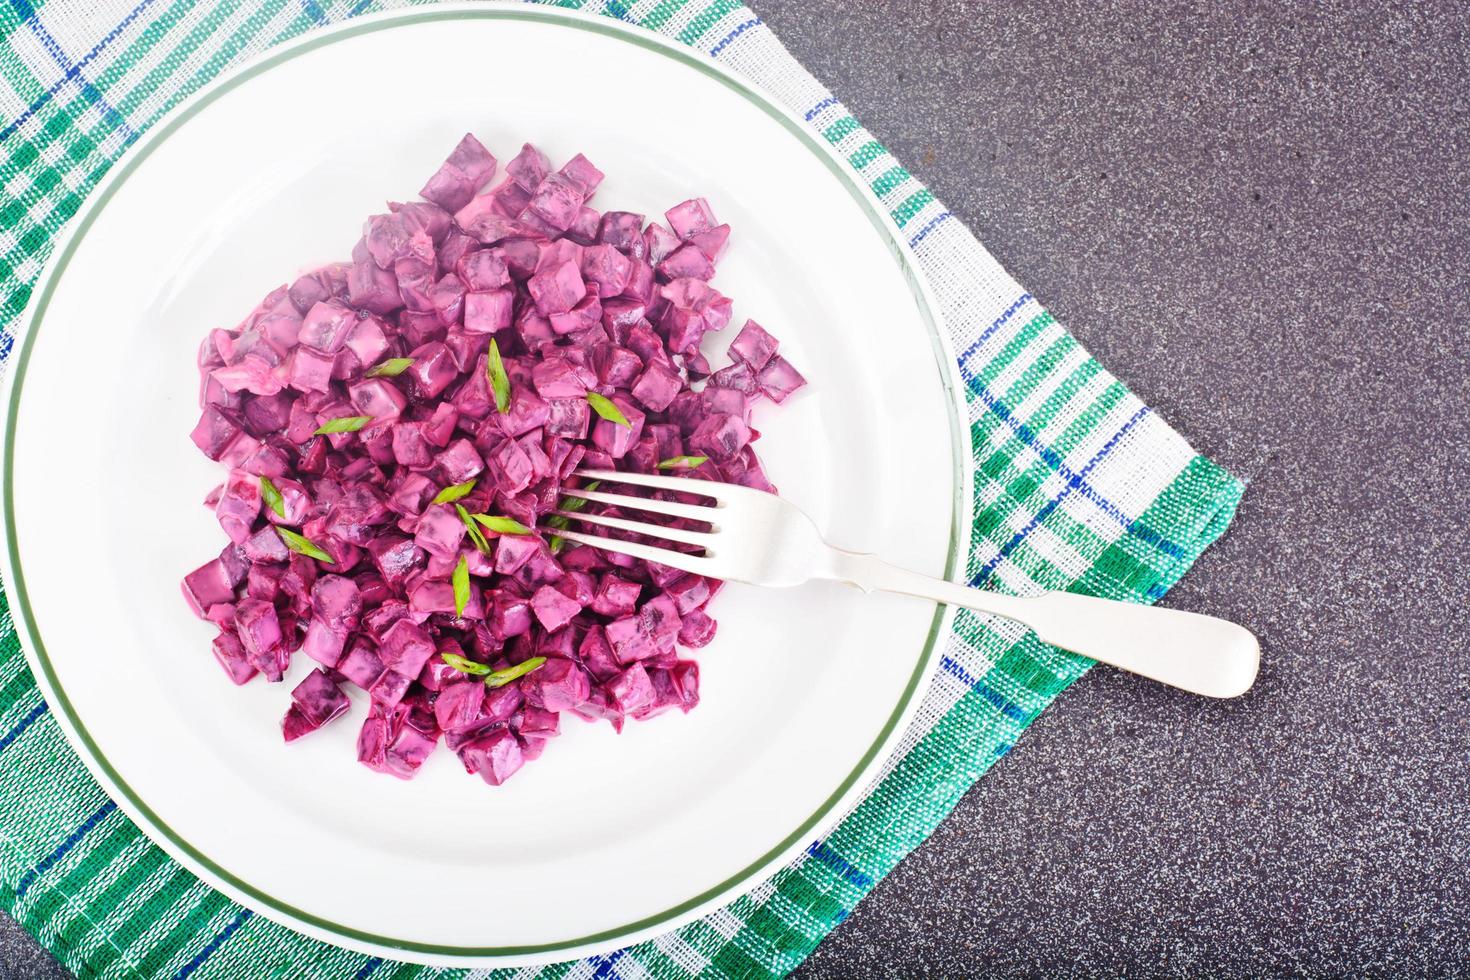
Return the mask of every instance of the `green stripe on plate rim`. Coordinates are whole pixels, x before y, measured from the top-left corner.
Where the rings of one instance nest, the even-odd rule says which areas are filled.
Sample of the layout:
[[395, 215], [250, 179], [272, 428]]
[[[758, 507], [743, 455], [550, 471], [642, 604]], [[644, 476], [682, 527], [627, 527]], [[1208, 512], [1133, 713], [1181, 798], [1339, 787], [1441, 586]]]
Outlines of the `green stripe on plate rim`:
[[162, 821], [112, 767], [76, 713], [57, 678], [32, 614], [16, 540], [13, 483], [16, 423], [26, 367], [55, 286], [91, 224], [116, 191], [159, 144], [205, 107], [236, 87], [282, 63], [320, 47], [365, 34], [411, 24], [470, 18], [540, 22], [612, 37], [673, 59], [714, 79], [763, 110], [814, 153], [849, 192], [887, 242], [906, 279], [929, 332], [951, 407], [951, 443], [956, 476], [945, 576], [952, 577], [960, 557], [963, 474], [969, 463], [963, 452], [950, 353], [918, 274], [894, 230], [826, 147], [757, 89], [720, 69], [713, 62], [622, 25], [572, 18], [541, 10], [490, 8], [417, 10], [348, 22], [263, 55], [197, 95], [157, 129], [150, 130], [85, 206], [61, 253], [55, 258], [28, 315], [24, 339], [11, 376], [4, 449], [4, 518], [15, 604], [34, 659], [40, 665], [53, 705], [65, 716], [93, 767], [105, 774], [104, 785], [142, 817], [146, 826], [232, 889], [285, 916], [337, 936], [392, 949], [452, 957], [504, 957], [540, 954], [612, 941], [654, 928], [736, 889], [807, 837], [868, 769], [917, 694], [934, 660], [946, 607], [937, 608], [913, 672], [893, 713], [866, 754], [815, 814], [755, 862], [715, 886], [667, 910], [620, 926], [577, 938], [525, 946], [475, 947], [420, 943], [354, 929], [297, 908], [261, 891], [215, 863]]

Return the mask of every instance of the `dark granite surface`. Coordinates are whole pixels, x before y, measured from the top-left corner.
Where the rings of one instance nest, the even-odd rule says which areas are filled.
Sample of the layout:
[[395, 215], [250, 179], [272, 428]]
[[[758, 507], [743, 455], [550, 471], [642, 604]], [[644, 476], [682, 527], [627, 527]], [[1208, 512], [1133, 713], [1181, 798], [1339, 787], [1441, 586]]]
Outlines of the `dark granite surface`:
[[[1233, 528], [1165, 602], [1236, 618], [1260, 633], [1266, 658], [1257, 688], [1236, 703], [1207, 703], [1100, 667], [1064, 695], [923, 845], [874, 891], [798, 972], [803, 977], [1030, 975], [1465, 975], [1470, 968], [1470, 575], [1470, 285], [1470, 15], [1463, 4], [1328, 3], [1308, 11], [1257, 3], [1207, 4], [756, 1], [756, 9], [793, 50], [1113, 370], [1205, 452], [1253, 480]], [[7, 919], [0, 923], [0, 978], [64, 976]]]

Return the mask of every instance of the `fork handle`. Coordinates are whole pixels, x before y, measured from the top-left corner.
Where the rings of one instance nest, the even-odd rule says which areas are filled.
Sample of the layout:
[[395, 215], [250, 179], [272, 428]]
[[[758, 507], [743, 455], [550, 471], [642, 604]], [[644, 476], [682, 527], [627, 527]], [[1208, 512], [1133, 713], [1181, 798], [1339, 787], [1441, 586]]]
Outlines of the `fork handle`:
[[1116, 601], [1067, 592], [1051, 592], [1025, 598], [979, 590], [893, 566], [872, 555], [851, 553], [834, 548], [833, 577], [867, 591], [876, 590], [904, 594], [1012, 619], [1034, 630], [1044, 642], [1193, 693], [1223, 699], [1244, 694], [1254, 682], [1259, 664], [1259, 645], [1254, 635], [1242, 626], [1211, 616], [1181, 610]]

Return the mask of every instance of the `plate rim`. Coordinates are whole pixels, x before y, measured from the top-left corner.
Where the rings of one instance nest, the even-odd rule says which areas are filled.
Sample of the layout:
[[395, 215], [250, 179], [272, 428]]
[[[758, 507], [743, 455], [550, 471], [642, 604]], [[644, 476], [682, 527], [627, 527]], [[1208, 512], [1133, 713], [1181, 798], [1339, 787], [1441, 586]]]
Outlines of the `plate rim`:
[[221, 96], [274, 67], [318, 48], [360, 35], [408, 25], [458, 19], [531, 21], [609, 36], [671, 58], [725, 85], [772, 117], [822, 161], [884, 237], [907, 282], [929, 336], [948, 404], [954, 481], [945, 576], [950, 578], [969, 551], [970, 523], [965, 517], [973, 479], [962, 437], [962, 381], [936, 297], [899, 227], [869, 187], [850, 171], [831, 145], [817, 138], [798, 117], [758, 85], [688, 47], [637, 26], [571, 11], [503, 2], [452, 2], [356, 17], [272, 47], [219, 76], [153, 126], [115, 162], [59, 236], [19, 324], [19, 349], [5, 375], [0, 401], [4, 408], [3, 477], [2, 561], [0, 568], [20, 645], [40, 689], [70, 745], [97, 783], [147, 837], [200, 879], [248, 909], [314, 939], [363, 952], [432, 965], [455, 967], [552, 963], [630, 945], [675, 928], [748, 891], [794, 857], [812, 837], [825, 833], [875, 777], [915, 715], [953, 621], [953, 607], [937, 606], [920, 654], [899, 702], [870, 748], [818, 809], [765, 854], [728, 878], [664, 911], [582, 937], [518, 946], [456, 946], [378, 935], [337, 923], [276, 898], [218, 865], [160, 818], [114, 769], [73, 708], [52, 667], [30, 605], [16, 540], [13, 480], [18, 408], [29, 358], [56, 284], [92, 223], [129, 176], [167, 137]]

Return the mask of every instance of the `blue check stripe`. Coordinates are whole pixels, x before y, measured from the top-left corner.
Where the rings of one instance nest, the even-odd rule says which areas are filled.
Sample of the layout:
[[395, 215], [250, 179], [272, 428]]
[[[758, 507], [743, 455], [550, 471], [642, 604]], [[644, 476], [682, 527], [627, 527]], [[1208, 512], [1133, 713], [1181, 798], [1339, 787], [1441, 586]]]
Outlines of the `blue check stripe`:
[[823, 840], [816, 840], [807, 848], [807, 854], [835, 871], [846, 881], [856, 887], [866, 889], [874, 884], [872, 877], [852, 865], [840, 855], [826, 846]]
[[930, 220], [910, 239], [908, 243], [911, 248], [917, 246], [932, 230], [945, 221], [953, 217], [952, 213], [948, 211], [944, 211]]
[[595, 965], [594, 971], [591, 975], [592, 979], [619, 976], [615, 968], [616, 964], [628, 950], [624, 948], [615, 951], [605, 956], [593, 957], [587, 961], [589, 965]]
[[327, 16], [316, 0], [300, 0], [300, 4], [304, 12], [318, 25], [324, 25], [328, 23]]
[[242, 926], [252, 917], [253, 913], [249, 910], [242, 909], [239, 913], [188, 962], [175, 975], [174, 980], [184, 980], [197, 970]]
[[983, 680], [975, 677], [960, 663], [948, 655], [941, 657], [941, 667], [977, 693], [1006, 717], [1019, 723], [1025, 723], [1029, 718], [1028, 712], [1012, 702], [1003, 695], [989, 687]]
[[1069, 485], [1068, 493], [1075, 491], [1124, 528], [1126, 533], [1154, 547], [1162, 553], [1178, 560], [1186, 556], [1185, 549], [1139, 522], [1103, 496], [1085, 479], [1085, 474], [1073, 471], [1056, 451], [1043, 444], [1030, 428], [1015, 418], [1011, 410], [980, 381], [967, 364], [970, 358], [1027, 304], [1034, 300], [1031, 294], [1023, 292], [993, 321], [982, 332], [958, 358], [961, 376], [965, 386], [1029, 448], [1056, 471]]
[[[0, 140], [7, 138], [49, 102], [64, 85], [77, 79], [85, 67], [98, 57], [100, 53], [121, 35], [155, 0], [141, 0], [118, 25], [109, 32], [84, 56], [64, 72], [63, 76], [40, 95], [15, 119], [0, 129]], [[19, 11], [18, 7], [13, 1], [11, 5]]]
[[104, 99], [95, 86], [66, 57], [59, 44], [40, 21], [28, 0], [10, 0], [12, 7], [20, 18], [37, 38], [50, 56], [62, 70], [64, 78], [70, 78], [76, 82], [86, 98], [102, 112], [105, 118], [120, 130], [130, 143], [138, 135], [127, 123], [120, 113]]
[[968, 359], [982, 346], [1023, 307], [1033, 300], [1033, 296], [1027, 292], [1023, 292], [1012, 304], [985, 328], [980, 335], [958, 358], [963, 370]]
[[33, 883], [67, 854], [93, 829], [104, 819], [115, 810], [116, 806], [111, 800], [107, 800], [49, 855], [21, 878], [15, 889], [16, 899], [22, 899]]
[[1038, 510], [1029, 522], [1008, 541], [999, 550], [969, 582], [972, 587], [981, 587], [990, 577], [1001, 563], [1076, 490], [1081, 487], [1090, 473], [1150, 411], [1146, 405], [1138, 409], [1107, 441], [1077, 474], [1067, 480], [1061, 491]]
[[828, 97], [820, 101], [804, 114], [804, 119], [809, 122], [811, 121], [825, 109], [835, 106], [839, 104], [839, 100], [834, 97]]
[[712, 57], [717, 56], [734, 41], [750, 29], [762, 25], [763, 21], [759, 18], [754, 18], [739, 25], [714, 46], [709, 53]]
[[43, 701], [38, 704], [9, 731], [0, 740], [0, 752], [2, 752], [18, 739], [33, 723], [49, 710], [47, 703]]

